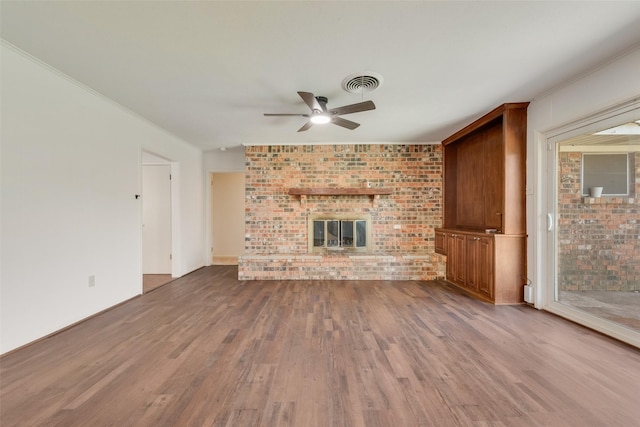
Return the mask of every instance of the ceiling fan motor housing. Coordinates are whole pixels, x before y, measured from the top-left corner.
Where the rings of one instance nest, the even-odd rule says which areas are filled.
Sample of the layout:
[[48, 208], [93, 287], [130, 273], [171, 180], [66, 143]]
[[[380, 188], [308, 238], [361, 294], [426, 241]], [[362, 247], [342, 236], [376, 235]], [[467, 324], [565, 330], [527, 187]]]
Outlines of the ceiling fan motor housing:
[[315, 96], [316, 99], [323, 109], [325, 112], [326, 110], [326, 105], [328, 101], [328, 98], [323, 96]]

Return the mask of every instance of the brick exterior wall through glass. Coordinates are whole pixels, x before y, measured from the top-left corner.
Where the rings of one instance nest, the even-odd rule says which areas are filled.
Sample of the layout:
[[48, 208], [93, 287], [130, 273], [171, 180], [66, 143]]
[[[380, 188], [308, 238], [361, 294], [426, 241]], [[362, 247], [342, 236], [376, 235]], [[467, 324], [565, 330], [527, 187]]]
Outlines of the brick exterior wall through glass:
[[640, 291], [640, 200], [640, 153], [631, 154], [633, 164], [629, 197], [608, 197], [594, 198], [581, 196], [581, 164], [582, 152], [560, 152], [560, 158], [558, 200], [558, 278], [559, 290], [572, 291], [586, 290], [591, 291]]

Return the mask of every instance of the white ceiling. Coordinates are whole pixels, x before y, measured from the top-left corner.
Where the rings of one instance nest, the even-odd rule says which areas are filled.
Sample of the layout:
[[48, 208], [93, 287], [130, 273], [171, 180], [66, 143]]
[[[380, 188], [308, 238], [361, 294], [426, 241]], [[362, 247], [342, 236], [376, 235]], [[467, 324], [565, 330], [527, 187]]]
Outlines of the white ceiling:
[[[640, 1], [569, 2], [519, 1], [506, 2], [394, 1], [230, 1], [1, 1], [1, 38], [203, 150], [234, 147], [244, 143], [437, 142], [502, 103], [527, 101], [640, 42]], [[264, 112], [309, 112], [295, 91], [306, 91], [329, 97], [329, 108], [372, 99], [378, 109], [344, 116], [362, 125], [353, 131], [333, 125], [315, 126], [306, 132], [296, 132], [307, 120], [301, 117], [263, 117]], [[366, 71], [380, 72], [384, 79], [382, 87], [366, 95], [346, 93], [340, 84], [347, 75]]]

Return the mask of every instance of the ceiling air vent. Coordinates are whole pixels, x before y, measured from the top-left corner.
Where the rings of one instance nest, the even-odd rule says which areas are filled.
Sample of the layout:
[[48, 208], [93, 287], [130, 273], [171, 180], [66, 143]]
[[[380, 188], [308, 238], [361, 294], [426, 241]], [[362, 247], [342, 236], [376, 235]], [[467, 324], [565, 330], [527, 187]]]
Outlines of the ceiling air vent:
[[371, 92], [378, 88], [383, 83], [383, 79], [380, 74], [373, 72], [367, 72], [363, 73], [358, 73], [347, 76], [342, 82], [342, 86], [345, 91], [352, 93], [358, 93]]

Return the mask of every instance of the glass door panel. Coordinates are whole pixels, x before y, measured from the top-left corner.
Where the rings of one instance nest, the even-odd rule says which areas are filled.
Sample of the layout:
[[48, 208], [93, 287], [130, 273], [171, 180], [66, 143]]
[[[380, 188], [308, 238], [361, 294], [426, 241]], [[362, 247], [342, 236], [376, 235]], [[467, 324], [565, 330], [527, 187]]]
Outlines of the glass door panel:
[[640, 332], [640, 111], [638, 116], [624, 122], [557, 142], [556, 146], [555, 209], [556, 226], [555, 245], [556, 263], [554, 301], [572, 310], [596, 317], [603, 322]]

